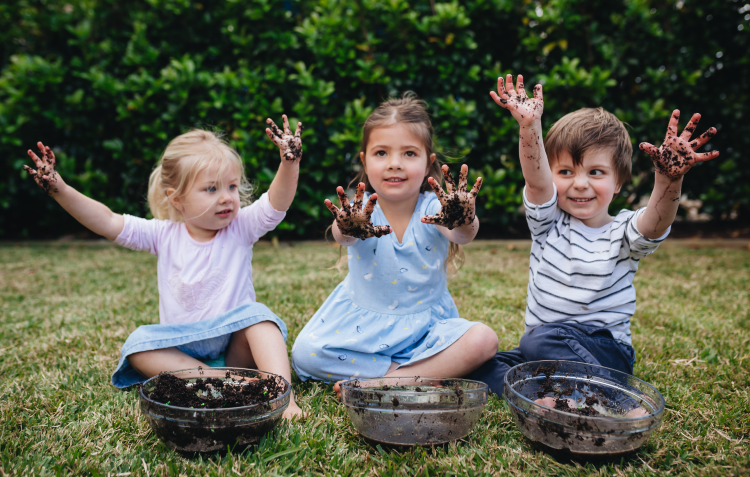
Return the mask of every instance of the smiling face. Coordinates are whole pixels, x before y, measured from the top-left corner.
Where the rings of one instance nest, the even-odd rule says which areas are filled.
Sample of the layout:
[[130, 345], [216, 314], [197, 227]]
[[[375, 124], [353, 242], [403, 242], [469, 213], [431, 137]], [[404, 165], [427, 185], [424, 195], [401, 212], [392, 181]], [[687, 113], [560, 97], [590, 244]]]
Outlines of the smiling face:
[[429, 172], [429, 167], [435, 159], [434, 153], [428, 158], [426, 149], [418, 137], [411, 132], [409, 128], [401, 124], [397, 124], [393, 126], [373, 129], [369, 136], [366, 153], [360, 155], [364, 165], [369, 183], [378, 195], [380, 201], [384, 200], [389, 202], [406, 201], [417, 197], [424, 180]]
[[199, 241], [207, 241], [214, 237], [217, 231], [226, 226], [236, 217], [240, 209], [240, 197], [239, 193], [240, 175], [234, 168], [229, 167], [222, 173], [219, 181], [217, 168], [204, 169], [198, 173], [191, 189], [184, 196], [172, 199], [174, 206], [179, 210], [192, 237]]
[[550, 164], [552, 171], [553, 179], [558, 191], [558, 202], [561, 209], [579, 219], [588, 227], [597, 228], [605, 225], [613, 220], [608, 213], [608, 207], [614, 196], [620, 189], [612, 162], [612, 152], [607, 149], [592, 149], [583, 156], [582, 165], [575, 166], [569, 152], [561, 151], [556, 160]]

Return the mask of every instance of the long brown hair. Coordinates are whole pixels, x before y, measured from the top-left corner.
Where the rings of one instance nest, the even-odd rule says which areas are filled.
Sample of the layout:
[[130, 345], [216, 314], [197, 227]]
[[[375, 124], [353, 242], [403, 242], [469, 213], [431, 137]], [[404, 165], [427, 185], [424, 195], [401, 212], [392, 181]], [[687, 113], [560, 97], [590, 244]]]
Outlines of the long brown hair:
[[[431, 176], [442, 188], [444, 179], [442, 169], [443, 162], [439, 157], [446, 157], [438, 147], [435, 140], [434, 129], [427, 110], [429, 105], [423, 100], [419, 99], [414, 92], [407, 91], [398, 98], [390, 98], [379, 105], [368, 117], [364, 123], [359, 157], [365, 158], [356, 176], [349, 184], [349, 189], [361, 182], [365, 184], [365, 190], [371, 193], [375, 192], [370, 183], [366, 171], [366, 152], [369, 139], [372, 131], [378, 128], [385, 128], [399, 124], [406, 126], [420, 141], [426, 150], [428, 161], [432, 154], [436, 154], [436, 159], [429, 167], [428, 175], [424, 179], [420, 189], [420, 193], [433, 190], [426, 179]], [[444, 265], [452, 274], [458, 271], [466, 260], [462, 247], [454, 242], [450, 242], [447, 260]], [[340, 269], [341, 259], [334, 267]]]

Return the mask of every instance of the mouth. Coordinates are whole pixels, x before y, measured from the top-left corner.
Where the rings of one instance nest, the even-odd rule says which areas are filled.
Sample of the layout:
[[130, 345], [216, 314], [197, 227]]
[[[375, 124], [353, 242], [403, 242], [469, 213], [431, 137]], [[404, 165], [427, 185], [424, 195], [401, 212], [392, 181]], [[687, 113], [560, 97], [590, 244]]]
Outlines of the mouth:
[[225, 209], [221, 211], [215, 214], [221, 217], [226, 217], [230, 215], [232, 211], [231, 209]]
[[570, 200], [576, 203], [582, 204], [590, 202], [594, 200], [595, 199], [594, 197], [590, 198], [573, 198], [569, 197], [569, 201]]
[[393, 183], [396, 184], [405, 182], [408, 179], [395, 177], [385, 178], [385, 182]]

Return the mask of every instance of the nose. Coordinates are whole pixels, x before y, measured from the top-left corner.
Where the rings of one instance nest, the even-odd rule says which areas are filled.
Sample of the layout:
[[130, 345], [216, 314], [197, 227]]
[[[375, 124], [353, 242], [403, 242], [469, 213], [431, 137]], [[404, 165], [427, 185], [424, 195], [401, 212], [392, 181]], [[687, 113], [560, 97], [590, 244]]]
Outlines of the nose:
[[574, 186], [577, 189], [587, 189], [589, 186], [588, 179], [588, 175], [585, 173], [579, 173], [575, 175]]
[[401, 170], [402, 166], [399, 155], [397, 154], [391, 154], [389, 155], [388, 166], [387, 170]]
[[219, 203], [222, 204], [227, 203], [231, 201], [231, 197], [230, 193], [226, 190], [223, 190], [220, 196]]

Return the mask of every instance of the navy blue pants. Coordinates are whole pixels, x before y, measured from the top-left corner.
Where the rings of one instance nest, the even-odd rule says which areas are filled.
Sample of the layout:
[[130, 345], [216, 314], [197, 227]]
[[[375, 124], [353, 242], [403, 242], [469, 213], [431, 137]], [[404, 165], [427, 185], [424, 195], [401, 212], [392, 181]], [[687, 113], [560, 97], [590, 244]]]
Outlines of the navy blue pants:
[[518, 347], [509, 351], [502, 351], [465, 378], [488, 383], [491, 392], [503, 396], [503, 383], [506, 373], [514, 366], [526, 362], [542, 360], [564, 360], [599, 365], [617, 370], [632, 375], [635, 358], [635, 352], [632, 347], [615, 341], [610, 331], [599, 327], [565, 323], [545, 324], [531, 330], [522, 337]]

